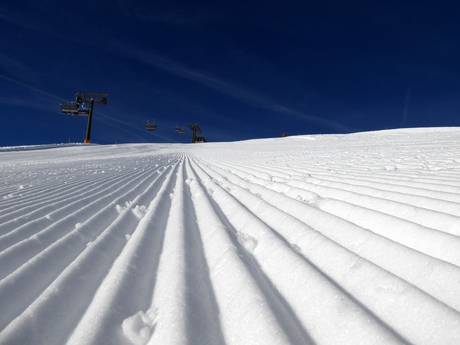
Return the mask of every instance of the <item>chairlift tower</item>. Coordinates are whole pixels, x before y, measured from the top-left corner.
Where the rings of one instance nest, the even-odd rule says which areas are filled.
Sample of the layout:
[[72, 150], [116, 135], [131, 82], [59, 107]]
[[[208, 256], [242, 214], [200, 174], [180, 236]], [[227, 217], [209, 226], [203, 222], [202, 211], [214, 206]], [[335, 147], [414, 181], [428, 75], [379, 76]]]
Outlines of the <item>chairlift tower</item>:
[[195, 123], [193, 123], [189, 125], [190, 130], [191, 128], [192, 134], [192, 143], [196, 143], [198, 137], [200, 133], [201, 135], [201, 129], [199, 125]]
[[200, 126], [196, 123], [193, 123], [188, 126], [191, 129], [192, 133], [192, 143], [201, 143], [206, 142], [206, 140], [204, 136], [202, 136], [202, 131]]
[[92, 123], [93, 116], [94, 104], [102, 104], [106, 105], [108, 101], [108, 95], [105, 93], [81, 92], [80, 91], [75, 94], [75, 101], [65, 102], [61, 104], [61, 112], [68, 115], [75, 116], [88, 116], [87, 125], [84, 143], [88, 145], [91, 141]]

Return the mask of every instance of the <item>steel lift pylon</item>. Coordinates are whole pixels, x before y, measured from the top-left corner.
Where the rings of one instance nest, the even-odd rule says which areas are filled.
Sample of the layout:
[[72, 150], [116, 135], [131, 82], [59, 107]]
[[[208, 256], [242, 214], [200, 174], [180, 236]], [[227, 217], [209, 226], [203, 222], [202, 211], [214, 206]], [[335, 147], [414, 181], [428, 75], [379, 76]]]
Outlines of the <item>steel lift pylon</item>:
[[106, 105], [108, 102], [108, 95], [105, 93], [83, 92], [78, 91], [75, 95], [75, 101], [67, 102], [62, 103], [60, 108], [62, 113], [73, 116], [87, 116], [87, 126], [84, 141], [85, 145], [91, 143], [92, 124], [94, 108], [94, 104], [102, 104]]

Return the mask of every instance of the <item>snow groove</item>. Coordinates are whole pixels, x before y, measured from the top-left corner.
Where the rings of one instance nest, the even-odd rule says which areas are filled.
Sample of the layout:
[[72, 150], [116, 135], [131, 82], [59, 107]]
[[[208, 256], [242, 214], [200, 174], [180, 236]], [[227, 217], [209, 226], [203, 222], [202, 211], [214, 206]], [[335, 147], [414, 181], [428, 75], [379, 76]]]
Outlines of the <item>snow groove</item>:
[[148, 144], [97, 146], [0, 152], [0, 345], [156, 345], [165, 344], [212, 345], [397, 344], [456, 345], [460, 343], [460, 129], [447, 129], [412, 129], [343, 135], [309, 136], [197, 145]]
[[[131, 235], [139, 221], [138, 216], [132, 212], [137, 201], [143, 197], [142, 192], [107, 226], [102, 227], [97, 233], [91, 233], [91, 224], [84, 229], [78, 228], [51, 245], [38, 255], [24, 264], [0, 281], [0, 301], [5, 303], [0, 306], [3, 312], [0, 319], [0, 327], [8, 318], [15, 317], [1, 334], [12, 334], [9, 336], [5, 335], [6, 340], [11, 338], [11, 343], [27, 343], [32, 341], [35, 331], [42, 335], [48, 344], [54, 343], [59, 344], [63, 342], [61, 338], [53, 338], [53, 336], [64, 336], [60, 334], [46, 336], [46, 331], [53, 331], [45, 327], [51, 320], [50, 316], [41, 319], [44, 330], [40, 329], [41, 324], [30, 315], [45, 313], [51, 308], [61, 308], [62, 312], [67, 308], [65, 294], [78, 295], [89, 291], [84, 289], [85, 283], [93, 288], [98, 282], [95, 278], [102, 274], [105, 265], [109, 265], [126, 242], [126, 237]], [[1, 296], [14, 294], [21, 303], [12, 304]], [[156, 195], [152, 189], [155, 185], [155, 179], [143, 193]], [[65, 322], [68, 318], [61, 318], [59, 313], [52, 313], [53, 317], [60, 317], [54, 323]], [[28, 329], [30, 333], [22, 331], [18, 333], [13, 330], [18, 329]], [[32, 279], [33, 287], [24, 283]], [[81, 299], [78, 303], [79, 308], [83, 307]], [[60, 257], [59, 261], [55, 261], [55, 257]], [[89, 276], [93, 279], [84, 279]]]
[[[292, 244], [307, 256], [305, 257], [318, 267], [325, 267], [322, 272], [326, 274], [340, 286], [353, 293], [356, 299], [363, 299], [367, 307], [372, 310], [384, 320], [390, 324], [395, 323], [394, 328], [400, 327], [401, 323], [407, 327], [415, 316], [423, 314], [425, 322], [423, 331], [418, 330], [406, 336], [414, 343], [419, 343], [421, 335], [423, 339], [437, 330], [436, 322], [429, 322], [434, 315], [439, 314], [444, 317], [450, 313], [451, 317], [452, 327], [458, 327], [458, 313], [451, 310], [428, 295], [421, 294], [419, 290], [394, 276], [389, 275], [378, 267], [374, 267], [358, 256], [350, 255], [333, 243], [323, 241], [321, 248], [323, 253], [315, 255], [310, 252], [310, 242], [319, 242], [317, 238], [307, 238], [308, 227], [301, 228], [302, 224], [289, 217], [268, 204], [263, 204], [257, 197], [245, 192], [233, 183], [229, 188], [234, 195], [259, 218], [274, 229], [285, 238], [287, 242]], [[410, 300], [417, 305], [423, 303], [426, 310], [418, 309], [415, 315], [403, 307], [397, 300], [388, 305], [382, 304], [381, 300], [378, 305], [373, 305], [376, 301], [374, 293], [379, 293], [380, 286], [370, 281], [361, 282], [362, 275], [372, 275], [378, 283], [385, 282], [386, 288], [391, 291], [405, 291], [405, 300]], [[336, 262], [331, 266], [329, 261], [325, 262], [323, 256], [328, 257], [334, 255], [341, 258], [339, 266]], [[401, 307], [398, 314], [402, 316], [396, 321], [392, 314]], [[343, 272], [347, 272], [346, 280], [343, 280]], [[222, 180], [218, 180], [225, 188], [226, 184]], [[332, 249], [328, 254], [328, 245], [332, 245]], [[448, 334], [445, 341], [448, 341], [450, 336]], [[385, 316], [388, 310], [393, 311]], [[437, 334], [436, 337], [442, 337], [442, 334]]]

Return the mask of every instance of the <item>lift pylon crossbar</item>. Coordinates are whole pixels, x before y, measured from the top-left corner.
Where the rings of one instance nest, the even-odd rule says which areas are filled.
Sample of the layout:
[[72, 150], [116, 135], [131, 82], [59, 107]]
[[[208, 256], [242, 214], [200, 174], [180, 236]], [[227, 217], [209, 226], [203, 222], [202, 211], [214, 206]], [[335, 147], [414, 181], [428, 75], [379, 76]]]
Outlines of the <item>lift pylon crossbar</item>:
[[102, 104], [106, 105], [108, 102], [108, 94], [106, 93], [83, 92], [80, 91], [75, 94], [75, 96], [76, 102], [81, 104], [86, 103], [90, 103], [88, 102], [94, 101], [94, 103]]

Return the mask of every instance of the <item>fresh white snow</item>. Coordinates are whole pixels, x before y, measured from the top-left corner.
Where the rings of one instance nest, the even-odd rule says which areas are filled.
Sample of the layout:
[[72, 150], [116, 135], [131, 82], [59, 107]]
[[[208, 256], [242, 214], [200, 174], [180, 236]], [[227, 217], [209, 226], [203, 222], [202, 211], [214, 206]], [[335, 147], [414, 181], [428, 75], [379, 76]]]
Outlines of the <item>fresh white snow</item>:
[[190, 145], [168, 144], [142, 144], [0, 148], [0, 345], [147, 345], [166, 344], [223, 345], [316, 344], [320, 345], [399, 344], [460, 345], [460, 128], [418, 128], [338, 135], [318, 135]]

